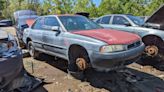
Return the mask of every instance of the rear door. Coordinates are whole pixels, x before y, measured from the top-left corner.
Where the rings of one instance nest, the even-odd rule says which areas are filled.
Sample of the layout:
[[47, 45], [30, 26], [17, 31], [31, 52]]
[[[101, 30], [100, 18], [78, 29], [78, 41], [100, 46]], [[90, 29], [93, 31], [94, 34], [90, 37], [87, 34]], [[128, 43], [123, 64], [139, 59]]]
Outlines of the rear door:
[[[63, 30], [58, 30], [61, 32], [50, 30], [52, 29], [45, 29], [43, 33], [43, 39], [42, 37], [44, 44], [44, 48], [45, 50], [53, 53], [54, 54], [58, 55], [59, 57], [64, 55], [66, 54], [66, 50], [64, 46], [63, 48], [63, 38], [62, 36], [64, 32], [61, 31]], [[44, 19], [45, 23], [44, 21], [44, 26], [46, 26], [50, 28], [54, 27], [52, 26], [56, 26], [60, 27], [60, 25], [56, 17], [54, 16], [48, 16], [50, 17], [45, 17]]]
[[111, 16], [105, 16], [101, 18], [100, 24], [109, 24], [110, 22]]
[[111, 23], [113, 24], [110, 26], [112, 29], [120, 30], [128, 32], [134, 33], [134, 28], [131, 26], [130, 25], [128, 26], [125, 24], [130, 24], [130, 21], [126, 18], [123, 16], [116, 15], [115, 17], [114, 15]]

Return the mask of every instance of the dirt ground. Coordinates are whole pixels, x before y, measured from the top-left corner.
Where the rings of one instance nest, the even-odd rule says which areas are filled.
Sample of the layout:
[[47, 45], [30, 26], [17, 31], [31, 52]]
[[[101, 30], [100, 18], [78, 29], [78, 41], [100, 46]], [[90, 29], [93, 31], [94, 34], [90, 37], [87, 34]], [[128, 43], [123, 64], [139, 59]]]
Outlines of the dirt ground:
[[[39, 59], [34, 59], [30, 57], [24, 57], [23, 60], [25, 68], [30, 74], [36, 77], [43, 79], [44, 83], [38, 88], [33, 92], [164, 92], [164, 64], [161, 63], [157, 60], [147, 59], [149, 60], [142, 59], [138, 62], [132, 64], [128, 66], [124, 70], [108, 72], [103, 72], [97, 71], [93, 69], [88, 69], [86, 72], [86, 80], [84, 81], [79, 80], [72, 77], [72, 76], [68, 75], [66, 70], [67, 68], [67, 61], [63, 60], [64, 59], [55, 58], [51, 56], [43, 54], [41, 54]], [[0, 28], [11, 33], [15, 35], [15, 31], [13, 27], [9, 27], [5, 28]], [[149, 61], [153, 62], [154, 63], [150, 65]], [[144, 63], [147, 62], [147, 64]]]

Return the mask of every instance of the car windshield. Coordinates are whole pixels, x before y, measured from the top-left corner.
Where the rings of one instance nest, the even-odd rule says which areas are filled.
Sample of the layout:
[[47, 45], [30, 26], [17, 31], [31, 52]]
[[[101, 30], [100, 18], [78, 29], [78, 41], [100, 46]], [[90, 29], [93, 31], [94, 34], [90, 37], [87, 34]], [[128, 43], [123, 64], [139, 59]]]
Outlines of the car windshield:
[[128, 15], [126, 16], [135, 23], [135, 24], [140, 26], [144, 24], [144, 19], [141, 18], [136, 16]]
[[79, 16], [59, 16], [59, 18], [66, 29], [68, 31], [73, 31], [86, 30], [99, 29], [102, 27], [92, 21], [86, 18], [87, 17]]

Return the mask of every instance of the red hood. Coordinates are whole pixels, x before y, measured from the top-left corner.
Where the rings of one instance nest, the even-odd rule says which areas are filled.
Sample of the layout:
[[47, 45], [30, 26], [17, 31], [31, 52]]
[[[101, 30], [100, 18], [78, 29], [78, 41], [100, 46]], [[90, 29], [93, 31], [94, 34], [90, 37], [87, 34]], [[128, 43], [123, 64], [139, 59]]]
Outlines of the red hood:
[[140, 40], [140, 37], [138, 35], [126, 32], [119, 31], [106, 29], [97, 29], [95, 30], [88, 30], [80, 31], [72, 32], [72, 33], [85, 36], [94, 38], [105, 42], [109, 44], [129, 44], [138, 40]]

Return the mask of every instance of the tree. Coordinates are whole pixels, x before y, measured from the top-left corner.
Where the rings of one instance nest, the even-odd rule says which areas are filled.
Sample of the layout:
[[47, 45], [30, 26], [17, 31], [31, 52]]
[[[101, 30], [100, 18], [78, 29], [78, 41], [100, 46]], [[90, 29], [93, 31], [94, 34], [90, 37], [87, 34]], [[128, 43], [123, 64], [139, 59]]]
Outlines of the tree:
[[99, 15], [98, 8], [99, 7], [95, 7], [97, 6], [92, 2], [94, 1], [91, 1], [91, 4], [88, 11], [86, 11], [90, 13], [90, 17], [97, 17]]
[[144, 2], [147, 0], [102, 0], [99, 6], [96, 6], [93, 2], [92, 0], [43, 0], [43, 2], [40, 2], [40, 0], [0, 0], [0, 12], [2, 12], [2, 14], [0, 16], [3, 16], [7, 18], [11, 18], [14, 12], [18, 10], [25, 9], [29, 9], [37, 11], [37, 12], [39, 15], [58, 14], [63, 14], [68, 13], [70, 14], [78, 12], [86, 12], [90, 13], [90, 17], [96, 17], [108, 14], [132, 14], [138, 16], [142, 16], [146, 15], [148, 16], [152, 14], [155, 10], [159, 8], [160, 5], [164, 3], [164, 0], [153, 0], [149, 3]]
[[44, 14], [59, 14], [72, 13], [73, 11], [74, 1], [76, 0], [44, 0], [43, 6]]
[[97, 17], [99, 13], [98, 12], [98, 7], [96, 7], [96, 6], [93, 2], [92, 0], [77, 0], [75, 3], [75, 5], [73, 11], [74, 13], [81, 12], [85, 12], [90, 13], [90, 17]]
[[0, 19], [3, 18], [2, 15], [2, 10], [4, 9], [4, 5], [5, 1], [3, 0], [1, 0], [0, 3]]
[[153, 1], [149, 4], [147, 6], [145, 9], [145, 15], [150, 15], [154, 12], [163, 4], [164, 4], [164, 0], [151, 0]]
[[88, 8], [90, 7], [90, 0], [76, 0], [74, 8], [74, 13], [79, 12], [88, 12]]
[[100, 15], [109, 14], [117, 14], [122, 13], [121, 1], [119, 0], [103, 0], [100, 5], [99, 7], [99, 11]]
[[5, 1], [4, 0], [0, 0], [0, 11], [4, 9], [4, 5]]

